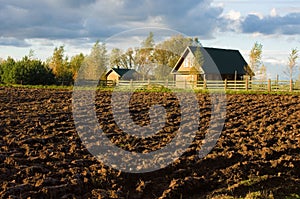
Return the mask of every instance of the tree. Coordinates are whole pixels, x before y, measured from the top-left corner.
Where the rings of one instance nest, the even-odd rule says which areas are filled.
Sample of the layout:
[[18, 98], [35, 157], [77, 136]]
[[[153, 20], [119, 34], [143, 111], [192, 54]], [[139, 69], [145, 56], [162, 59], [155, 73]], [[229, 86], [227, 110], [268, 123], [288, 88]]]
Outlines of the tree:
[[53, 72], [56, 76], [60, 76], [61, 74], [65, 69], [67, 64], [66, 63], [67, 60], [64, 55], [64, 46], [59, 46], [61, 47], [56, 47], [54, 50], [52, 57], [48, 60], [50, 68], [54, 71]]
[[64, 46], [60, 46], [59, 48], [55, 48], [52, 56], [48, 62], [49, 66], [52, 70], [56, 78], [57, 83], [60, 84], [66, 85], [70, 85], [74, 82], [72, 70], [68, 61], [68, 56], [67, 58], [64, 54]]
[[260, 80], [265, 81], [267, 80], [267, 70], [264, 64], [263, 63], [261, 67], [260, 68], [260, 72], [259, 70], [260, 74]]
[[46, 85], [53, 84], [55, 81], [54, 76], [50, 68], [39, 60], [34, 59], [30, 59], [28, 56], [24, 56], [21, 60], [16, 62], [12, 58], [8, 58], [6, 62], [4, 62], [1, 66], [3, 72], [1, 76], [1, 79], [3, 83], [9, 84], [13, 84], [36, 85]]
[[28, 54], [28, 58], [31, 59], [33, 59], [35, 55], [35, 53], [33, 49], [30, 49]]
[[121, 49], [117, 48], [113, 48], [110, 54], [109, 63], [109, 64], [111, 68], [116, 67], [120, 68], [122, 65], [122, 57], [123, 53]]
[[77, 77], [79, 68], [81, 67], [85, 58], [85, 57], [81, 52], [80, 54], [73, 56], [70, 61], [70, 67], [73, 75], [73, 79], [76, 79]]
[[124, 54], [122, 56], [122, 60], [121, 58], [123, 65], [124, 68], [128, 68], [133, 69], [131, 68], [136, 68], [136, 64], [137, 65], [135, 56], [136, 52], [131, 48], [128, 48]]
[[204, 58], [200, 49], [200, 46], [197, 46], [197, 48], [195, 52], [194, 53], [193, 67], [196, 71], [198, 75], [199, 73], [202, 69], [204, 62]]
[[30, 59], [27, 55], [22, 60], [17, 62], [15, 66], [16, 70], [15, 69], [16, 74], [15, 75], [16, 79], [16, 83], [21, 83], [27, 85], [47, 85], [54, 84], [55, 82], [55, 78], [50, 68], [39, 60], [34, 59]]
[[201, 45], [198, 39], [193, 40], [192, 38], [187, 38], [181, 35], [175, 35], [170, 38], [166, 40], [163, 41], [155, 46], [154, 52], [153, 55], [154, 60], [157, 65], [155, 71], [155, 77], [158, 79], [167, 79], [172, 69], [175, 65], [180, 57], [182, 53], [186, 48], [188, 46], [190, 46], [194, 44]]
[[153, 32], [150, 32], [148, 36], [141, 44], [142, 48], [146, 48], [150, 50], [151, 49], [153, 48], [155, 44], [154, 40], [154, 36]]
[[115, 67], [120, 68], [126, 68], [124, 69], [132, 68], [136, 68], [136, 53], [132, 48], [128, 48], [125, 53], [122, 50], [118, 48], [113, 48], [115, 49], [112, 49], [109, 60], [109, 64], [111, 68]]
[[297, 63], [298, 55], [298, 51], [295, 47], [294, 49], [292, 49], [290, 54], [289, 55], [288, 60], [288, 64], [286, 70], [283, 72], [290, 78], [288, 79], [292, 80], [297, 68], [296, 61]]
[[80, 69], [80, 74], [79, 74], [81, 79], [90, 80], [94, 80], [98, 81], [100, 79], [104, 79], [105, 77], [105, 73], [107, 69], [108, 59], [106, 47], [105, 43], [101, 44], [98, 40], [94, 45], [89, 55], [85, 57], [85, 58]]
[[256, 42], [252, 48], [249, 55], [249, 66], [254, 73], [258, 73], [259, 71], [259, 67], [261, 63], [262, 49], [263, 46], [260, 44]]
[[156, 80], [163, 80], [170, 79], [170, 77], [169, 76], [172, 69], [173, 68], [171, 68], [166, 65], [159, 64], [155, 67], [154, 72], [154, 76]]
[[4, 61], [0, 56], [0, 83], [4, 83], [2, 81], [3, 70], [3, 66], [2, 66], [4, 62]]
[[141, 43], [141, 47], [138, 49], [136, 49], [135, 60], [137, 65], [136, 66], [137, 71], [142, 75], [143, 79], [147, 77], [149, 77], [149, 75], [154, 67], [153, 62], [154, 61], [153, 56], [153, 52], [155, 43], [153, 38], [154, 36], [152, 32], [150, 32], [147, 38]]
[[298, 78], [295, 85], [296, 88], [300, 89], [300, 75], [299, 73]]
[[157, 66], [156, 67], [154, 71], [155, 78], [158, 80], [161, 80], [168, 79], [168, 77], [172, 69], [168, 64], [169, 64], [169, 60], [171, 53], [168, 51], [163, 49], [157, 48], [155, 48], [154, 55], [153, 55]]
[[202, 45], [200, 42], [198, 37], [195, 37], [193, 40], [192, 46], [193, 44], [193, 46], [197, 46], [201, 47]]
[[193, 39], [191, 38], [187, 38], [181, 35], [176, 35], [158, 44], [155, 48], [154, 57], [156, 61], [157, 62], [161, 64], [166, 65], [172, 68], [174, 67], [180, 57], [182, 53], [186, 48], [187, 46], [191, 46], [193, 43]]
[[13, 72], [15, 64], [16, 63], [14, 59], [10, 57], [9, 57], [1, 63], [1, 82], [7, 84], [14, 83], [14, 74]]

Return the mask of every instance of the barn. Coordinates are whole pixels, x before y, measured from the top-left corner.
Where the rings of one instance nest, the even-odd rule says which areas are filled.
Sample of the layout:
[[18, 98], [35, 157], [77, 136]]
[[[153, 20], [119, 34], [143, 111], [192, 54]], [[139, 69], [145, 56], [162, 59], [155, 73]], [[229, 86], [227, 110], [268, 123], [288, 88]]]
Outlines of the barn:
[[[172, 70], [176, 84], [180, 82], [189, 81], [193, 81], [193, 82], [205, 80], [240, 80], [245, 79], [246, 76], [252, 78], [254, 74], [249, 67], [247, 63], [242, 56], [238, 50], [227, 49], [213, 48], [204, 47], [188, 46], [183, 53]], [[198, 67], [195, 67], [195, 60], [199, 63]], [[201, 56], [196, 56], [198, 52]]]
[[115, 68], [111, 68], [106, 74], [106, 78], [108, 81], [112, 81], [117, 84], [121, 79], [124, 80], [136, 80], [138, 78], [138, 74], [136, 70], [132, 69]]

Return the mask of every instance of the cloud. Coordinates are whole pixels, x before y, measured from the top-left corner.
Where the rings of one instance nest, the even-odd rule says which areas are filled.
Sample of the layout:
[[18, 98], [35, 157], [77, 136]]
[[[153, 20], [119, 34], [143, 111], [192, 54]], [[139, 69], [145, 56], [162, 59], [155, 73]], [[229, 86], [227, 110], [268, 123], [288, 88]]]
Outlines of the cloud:
[[204, 37], [210, 37], [217, 26], [218, 17], [222, 12], [222, 8], [212, 6], [208, 0], [202, 0], [198, 1], [190, 0], [183, 1], [179, 0], [156, 0], [134, 1], [124, 1], [108, 0], [104, 2], [102, 1], [97, 1], [90, 10], [90, 15], [85, 20], [85, 28], [90, 35], [95, 36], [99, 35], [110, 36], [115, 33], [133, 28], [152, 26], [164, 27], [177, 30], [189, 35], [200, 35]]
[[254, 14], [250, 14], [247, 16], [245, 18], [241, 23], [241, 28], [244, 33], [256, 33], [254, 32], [261, 33], [267, 35], [274, 34], [278, 34], [293, 35], [300, 34], [300, 13], [291, 13], [284, 16], [275, 15], [275, 11], [274, 13], [273, 11], [272, 16], [266, 16], [260, 17]]
[[239, 20], [241, 17], [241, 13], [237, 11], [231, 10], [225, 15], [225, 18], [227, 18], [231, 20]]
[[23, 40], [18, 39], [11, 37], [0, 37], [0, 46], [8, 46], [23, 47], [29, 47], [30, 45], [29, 43]]
[[211, 37], [214, 31], [218, 26], [218, 18], [223, 11], [221, 7], [216, 7], [212, 5], [210, 0], [188, 0], [184, 1], [180, 0], [146, 0], [142, 1], [132, 0], [53, 0], [44, 0], [40, 1], [28, 0], [24, 1], [20, 0], [12, 0], [8, 1], [0, 0], [0, 37], [13, 37], [21, 40], [34, 38], [47, 39], [65, 39], [90, 38], [105, 38], [122, 31], [143, 26], [157, 26], [169, 28], [177, 30], [189, 35], [196, 35], [206, 37]]
[[13, 37], [24, 39], [27, 38], [47, 38], [51, 39], [62, 38], [73, 38], [81, 35], [83, 17], [79, 10], [89, 5], [94, 1], [83, 1], [74, 7], [72, 1], [56, 1], [58, 0], [50, 1], [32, 1], [34, 0], [22, 1], [13, 0], [8, 2], [0, 2], [2, 4], [0, 8], [0, 36]]
[[237, 11], [233, 10], [228, 11], [230, 12], [224, 13], [219, 17], [218, 22], [218, 30], [220, 31], [227, 32], [225, 31], [235, 32], [239, 32], [241, 20], [241, 13]]
[[276, 17], [277, 15], [277, 11], [274, 7], [271, 11], [270, 16], [272, 17]]

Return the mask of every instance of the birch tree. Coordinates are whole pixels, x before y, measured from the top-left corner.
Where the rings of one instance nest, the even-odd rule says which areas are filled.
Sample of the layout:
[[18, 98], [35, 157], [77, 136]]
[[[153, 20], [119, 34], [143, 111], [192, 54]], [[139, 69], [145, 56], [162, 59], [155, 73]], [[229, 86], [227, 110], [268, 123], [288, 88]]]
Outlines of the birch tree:
[[80, 77], [86, 80], [92, 80], [97, 81], [104, 78], [105, 73], [107, 68], [108, 60], [106, 45], [103, 43], [102, 45], [98, 40], [94, 45], [89, 55], [85, 57], [84, 62], [83, 60], [82, 66], [80, 70]]
[[290, 54], [289, 54], [287, 67], [286, 68], [284, 71], [284, 72], [289, 78], [291, 80], [293, 79], [294, 75], [296, 72], [297, 67], [296, 63], [298, 58], [298, 53], [299, 51], [295, 48], [293, 49], [292, 49]]
[[141, 48], [137, 49], [136, 52], [136, 57], [137, 71], [142, 75], [143, 79], [148, 77], [151, 72], [154, 68], [154, 61], [153, 52], [155, 43], [154, 42], [154, 35], [151, 31], [148, 36], [141, 44]]
[[262, 48], [263, 46], [257, 42], [256, 42], [252, 48], [249, 55], [249, 67], [251, 68], [252, 72], [256, 73], [255, 74], [259, 73], [260, 69], [261, 60], [262, 54]]

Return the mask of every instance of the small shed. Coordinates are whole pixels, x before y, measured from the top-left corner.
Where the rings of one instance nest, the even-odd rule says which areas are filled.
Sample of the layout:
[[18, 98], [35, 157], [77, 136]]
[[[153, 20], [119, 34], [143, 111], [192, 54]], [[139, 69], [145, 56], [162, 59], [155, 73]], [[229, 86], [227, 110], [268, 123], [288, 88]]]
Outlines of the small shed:
[[113, 81], [114, 83], [118, 83], [120, 79], [125, 80], [136, 80], [138, 78], [138, 74], [136, 70], [132, 69], [111, 68], [106, 74], [106, 79], [109, 81]]
[[[172, 70], [171, 74], [172, 73], [176, 82], [189, 81], [214, 80], [220, 80], [220, 76], [224, 81], [225, 79], [230, 80], [242, 80], [246, 76], [253, 78], [254, 74], [238, 50], [227, 49], [213, 48], [190, 46], [188, 46], [183, 53]], [[200, 50], [201, 58], [201, 68], [194, 67], [196, 58], [196, 50]]]

